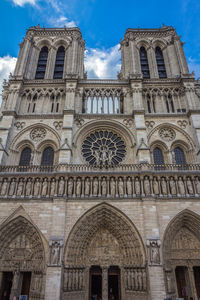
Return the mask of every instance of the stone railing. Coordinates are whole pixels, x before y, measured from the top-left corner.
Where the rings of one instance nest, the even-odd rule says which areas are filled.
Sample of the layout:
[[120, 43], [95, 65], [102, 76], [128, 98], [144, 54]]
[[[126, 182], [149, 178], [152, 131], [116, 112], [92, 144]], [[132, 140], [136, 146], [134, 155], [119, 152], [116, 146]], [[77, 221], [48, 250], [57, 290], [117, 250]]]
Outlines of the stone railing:
[[91, 166], [75, 165], [62, 165], [50, 167], [30, 166], [32, 167], [1, 167], [0, 182], [0, 198], [24, 198], [28, 199], [33, 198], [47, 198], [60, 197], [72, 199], [77, 198], [136, 198], [149, 197], [160, 198], [164, 197], [168, 198], [179, 197], [200, 197], [200, 178], [199, 165], [189, 165], [190, 169], [186, 166], [167, 165], [163, 166], [147, 165], [124, 165], [116, 168], [100, 169]]

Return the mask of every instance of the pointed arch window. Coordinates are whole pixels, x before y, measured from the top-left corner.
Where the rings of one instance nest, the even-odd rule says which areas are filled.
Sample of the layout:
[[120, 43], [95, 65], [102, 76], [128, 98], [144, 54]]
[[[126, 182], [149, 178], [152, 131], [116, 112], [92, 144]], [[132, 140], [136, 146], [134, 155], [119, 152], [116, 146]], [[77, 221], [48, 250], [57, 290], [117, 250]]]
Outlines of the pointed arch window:
[[157, 67], [159, 78], [167, 78], [167, 75], [165, 65], [163, 54], [161, 49], [159, 48], [161, 47], [156, 47], [155, 52], [156, 59], [157, 65]]
[[54, 151], [52, 147], [46, 147], [43, 152], [42, 156], [41, 165], [44, 166], [52, 166], [54, 163]]
[[48, 56], [48, 50], [47, 46], [44, 46], [41, 50], [39, 56], [37, 67], [35, 78], [36, 79], [44, 79], [45, 75], [46, 68]]
[[180, 147], [176, 147], [174, 150], [175, 163], [180, 165], [184, 165], [186, 164], [184, 152]]
[[28, 166], [30, 165], [31, 157], [31, 149], [28, 147], [26, 147], [22, 150], [19, 163], [19, 166]]
[[64, 64], [65, 56], [65, 48], [62, 46], [60, 46], [57, 51], [55, 66], [54, 71], [54, 77], [52, 78], [57, 79], [62, 79], [63, 77]]
[[149, 70], [148, 59], [146, 49], [143, 47], [141, 47], [140, 50], [140, 57], [141, 69], [143, 76], [143, 78], [150, 78], [150, 74]]
[[156, 147], [153, 151], [154, 164], [159, 165], [163, 165], [164, 163], [164, 161], [162, 151], [160, 148]]

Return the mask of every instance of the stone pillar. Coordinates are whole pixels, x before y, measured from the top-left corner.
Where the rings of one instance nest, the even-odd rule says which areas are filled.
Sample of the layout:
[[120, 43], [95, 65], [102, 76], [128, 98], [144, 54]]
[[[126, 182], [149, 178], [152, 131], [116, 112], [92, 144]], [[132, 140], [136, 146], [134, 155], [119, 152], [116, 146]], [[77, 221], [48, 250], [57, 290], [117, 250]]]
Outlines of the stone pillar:
[[154, 47], [150, 47], [148, 50], [148, 58], [149, 62], [150, 76], [152, 78], [156, 78], [160, 77], [158, 75], [157, 64], [155, 54], [155, 50], [152, 48]]
[[172, 44], [168, 45], [167, 49], [168, 57], [170, 57], [169, 62], [172, 75], [172, 77], [174, 77], [178, 75], [180, 75], [180, 70], [178, 62], [178, 60], [175, 48], [174, 43], [170, 43]]
[[107, 266], [103, 266], [102, 269], [102, 300], [108, 300], [108, 268]]
[[90, 268], [88, 267], [86, 267], [85, 272], [85, 277], [84, 275], [85, 279], [84, 277], [85, 281], [84, 279], [85, 293], [85, 300], [88, 300], [89, 299], [90, 289]]
[[51, 47], [49, 50], [47, 63], [45, 75], [45, 79], [53, 79], [54, 70], [55, 66], [56, 54], [56, 48], [52, 46]]
[[26, 36], [23, 43], [22, 44], [20, 51], [20, 53], [17, 62], [15, 70], [14, 75], [17, 76], [23, 77], [25, 72], [26, 66], [27, 68], [27, 63], [30, 49], [31, 45], [30, 39], [32, 38]]
[[121, 290], [121, 299], [126, 299], [125, 290], [125, 272], [123, 267], [121, 267], [120, 270], [120, 276]]
[[10, 295], [10, 300], [13, 300], [14, 295], [15, 296], [19, 296], [21, 291], [20, 286], [21, 288], [21, 275], [19, 271], [15, 271], [13, 275], [13, 280], [12, 287]]
[[180, 69], [182, 74], [188, 74], [189, 72], [188, 65], [187, 67], [187, 62], [185, 56], [185, 54], [183, 48], [183, 44], [180, 39], [180, 37], [177, 37], [175, 40], [175, 46], [178, 58]]
[[196, 289], [194, 275], [193, 266], [189, 266], [188, 269], [189, 280], [191, 292], [191, 296], [192, 296], [194, 300], [198, 300], [197, 292]]

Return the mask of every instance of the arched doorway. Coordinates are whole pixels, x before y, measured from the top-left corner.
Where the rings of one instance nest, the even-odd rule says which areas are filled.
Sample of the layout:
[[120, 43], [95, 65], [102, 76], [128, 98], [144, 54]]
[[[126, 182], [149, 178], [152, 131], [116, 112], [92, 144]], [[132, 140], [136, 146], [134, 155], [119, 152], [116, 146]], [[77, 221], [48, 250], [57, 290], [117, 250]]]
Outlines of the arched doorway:
[[166, 290], [168, 297], [172, 299], [181, 298], [187, 300], [200, 298], [200, 217], [196, 214], [188, 210], [186, 210], [176, 216], [170, 223], [167, 228], [164, 236], [163, 249], [163, 253], [165, 266], [165, 270]]
[[12, 300], [15, 295], [17, 300], [20, 295], [26, 295], [28, 300], [38, 300], [44, 298], [44, 276], [45, 258], [43, 244], [40, 236], [37, 230], [28, 220], [21, 216], [19, 216], [4, 225], [0, 230], [0, 300]]
[[146, 262], [146, 255], [142, 241], [135, 227], [129, 219], [121, 212], [115, 208], [107, 204], [100, 204], [89, 211], [76, 223], [71, 232], [66, 245], [64, 257], [63, 292], [63, 299], [68, 300], [76, 299], [77, 300], [91, 300], [95, 299], [110, 300], [134, 299], [136, 295], [138, 300], [148, 299], [147, 275]]

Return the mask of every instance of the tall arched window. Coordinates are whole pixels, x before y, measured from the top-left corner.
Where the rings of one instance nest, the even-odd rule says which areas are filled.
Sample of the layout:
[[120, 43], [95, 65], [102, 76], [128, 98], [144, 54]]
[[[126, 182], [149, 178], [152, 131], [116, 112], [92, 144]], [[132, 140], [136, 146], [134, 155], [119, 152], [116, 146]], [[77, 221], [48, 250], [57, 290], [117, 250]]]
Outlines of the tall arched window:
[[164, 161], [162, 151], [160, 148], [157, 147], [153, 150], [154, 164], [159, 165], [163, 165], [164, 163]]
[[182, 165], [186, 164], [185, 157], [183, 150], [179, 147], [177, 147], [174, 149], [175, 163], [181, 165]]
[[141, 69], [143, 76], [143, 78], [150, 78], [150, 74], [149, 70], [148, 59], [146, 49], [143, 47], [141, 47], [140, 50], [140, 57]]
[[30, 165], [31, 155], [31, 149], [28, 147], [26, 147], [22, 150], [19, 163], [19, 166], [28, 166]]
[[44, 79], [45, 75], [46, 68], [48, 56], [48, 49], [45, 45], [41, 50], [39, 56], [37, 67], [35, 78], [36, 79]]
[[44, 149], [42, 156], [41, 165], [44, 166], [50, 166], [54, 164], [54, 151], [52, 147], [48, 147]]
[[52, 78], [57, 79], [62, 79], [63, 77], [64, 62], [65, 58], [65, 50], [63, 46], [60, 46], [57, 51], [55, 66], [54, 73], [54, 77]]
[[156, 59], [158, 72], [159, 78], [167, 78], [166, 70], [165, 65], [163, 54], [161, 49], [159, 48], [161, 47], [156, 47], [155, 52]]

